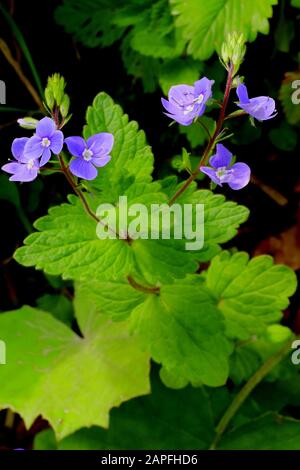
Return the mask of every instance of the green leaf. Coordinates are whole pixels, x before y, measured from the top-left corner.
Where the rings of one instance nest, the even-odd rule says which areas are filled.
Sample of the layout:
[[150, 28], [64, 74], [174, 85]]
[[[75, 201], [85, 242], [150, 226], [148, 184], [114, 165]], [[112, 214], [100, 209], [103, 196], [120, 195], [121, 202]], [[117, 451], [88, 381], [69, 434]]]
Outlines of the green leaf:
[[[185, 134], [190, 144], [193, 149], [203, 145], [208, 140], [208, 136], [206, 131], [201, 125], [201, 124], [196, 122], [189, 126], [179, 126], [180, 133]], [[204, 116], [199, 119], [212, 135], [215, 128], [215, 121], [209, 117]], [[198, 161], [201, 159], [198, 157]]]
[[247, 380], [254, 374], [261, 364], [261, 360], [258, 354], [250, 348], [246, 346], [237, 347], [230, 358], [230, 377], [234, 383], [238, 385]]
[[136, 51], [132, 49], [131, 44], [131, 34], [128, 34], [122, 43], [121, 47], [122, 59], [125, 67], [128, 74], [132, 76], [133, 80], [141, 79], [143, 84], [144, 90], [147, 93], [151, 93], [155, 91], [158, 85], [158, 78], [160, 67], [160, 59], [158, 59], [140, 54]]
[[170, 12], [170, 6], [166, 0], [160, 0], [152, 2], [151, 6], [148, 10], [144, 9], [143, 13], [140, 17], [140, 21], [135, 24], [132, 34], [131, 44], [132, 48], [141, 54], [157, 58], [171, 58], [176, 57], [182, 54], [185, 44], [179, 29], [175, 29], [173, 19]]
[[227, 34], [233, 31], [237, 31], [244, 34], [246, 40], [253, 41], [256, 37], [258, 32], [268, 35], [269, 29], [268, 19], [272, 16], [272, 6], [277, 4], [277, 0], [253, 0], [250, 2], [247, 0], [217, 0], [209, 2], [206, 0], [170, 0], [172, 7], [172, 12], [176, 19], [176, 25], [183, 28], [183, 35], [185, 39], [189, 41], [187, 50], [195, 59], [205, 60], [209, 58], [215, 50], [220, 51], [223, 42]]
[[97, 425], [108, 428], [109, 409], [133, 397], [149, 393], [149, 362], [148, 355], [140, 351], [135, 336], [128, 334], [128, 324], [123, 322], [117, 323], [108, 322], [103, 316], [95, 313], [93, 307], [89, 305], [86, 300], [83, 306], [77, 306], [76, 315], [83, 337], [78, 336], [63, 324], [45, 312], [28, 307], [1, 315], [0, 320], [1, 339], [6, 343], [8, 352], [7, 364], [0, 369], [1, 384], [0, 397], [0, 407], [5, 408], [9, 407], [21, 415], [28, 428], [40, 414], [49, 421], [59, 439], [84, 426]]
[[206, 284], [218, 301], [218, 305], [226, 318], [227, 332], [229, 336], [246, 340], [252, 335], [263, 333], [267, 325], [281, 319], [283, 309], [287, 307], [289, 302], [288, 298], [293, 294], [296, 288], [296, 277], [294, 272], [288, 267], [281, 265], [274, 265], [271, 256], [259, 256], [249, 260], [249, 256], [243, 252], [239, 252], [232, 255], [225, 251], [218, 256], [214, 258], [207, 272]]
[[61, 321], [67, 325], [71, 326], [73, 319], [73, 309], [72, 302], [67, 298], [63, 295], [53, 294], [54, 295], [46, 294], [37, 299], [36, 303], [38, 308], [41, 310], [51, 313], [56, 319]]
[[268, 413], [243, 425], [238, 427], [224, 436], [220, 444], [219, 449], [234, 450], [300, 450], [300, 421], [273, 413]]
[[[279, 98], [285, 114], [287, 120], [290, 125], [300, 125], [300, 107], [299, 105], [300, 101], [299, 82], [300, 78], [300, 74], [299, 70], [294, 72], [287, 72], [281, 85], [279, 93]], [[298, 83], [297, 88], [293, 87], [294, 82]]]
[[[203, 387], [195, 389], [189, 387], [183, 390], [177, 391], [167, 389], [156, 380], [152, 382], [152, 395], [135, 399], [111, 411], [109, 430], [104, 430], [98, 427], [93, 427], [89, 429], [83, 429], [62, 440], [58, 445], [58, 450], [131, 450], [172, 449], [176, 450], [191, 449], [207, 449], [213, 437], [213, 419], [208, 395]], [[45, 450], [53, 447], [54, 437], [51, 431], [44, 431], [35, 438], [35, 449]]]
[[283, 121], [279, 127], [272, 129], [269, 133], [269, 138], [273, 145], [279, 149], [285, 151], [290, 151], [294, 150], [297, 144], [298, 136], [296, 131], [284, 121]]
[[224, 336], [224, 323], [222, 314], [216, 307], [212, 296], [204, 286], [199, 276], [191, 276], [186, 279], [169, 285], [162, 285], [159, 294], [138, 292], [127, 284], [99, 283], [94, 282], [81, 284], [77, 291], [77, 298], [89, 296], [98, 311], [116, 319], [130, 317], [131, 330], [137, 334], [142, 348], [146, 349], [155, 361], [162, 364], [168, 373], [182, 378], [183, 386], [189, 382], [196, 384], [202, 383], [212, 386], [216, 386], [224, 384], [228, 376], [228, 357], [231, 351], [230, 346]]
[[117, 11], [124, 6], [124, 0], [115, 0], [113, 7], [109, 0], [89, 0], [87, 3], [80, 0], [64, 0], [63, 4], [58, 7], [55, 12], [55, 18], [59, 25], [63, 25], [67, 33], [73, 34], [75, 39], [90, 47], [103, 46], [108, 46], [112, 44], [116, 41], [121, 38], [127, 27], [114, 24], [112, 20], [114, 11]]
[[184, 83], [184, 84], [193, 85], [195, 81], [199, 80], [200, 75], [203, 70], [203, 66], [200, 61], [196, 61], [189, 57], [181, 57], [173, 59], [169, 60], [166, 60], [161, 67], [159, 74], [159, 82], [162, 89], [165, 95], [167, 95], [171, 86], [172, 86]]

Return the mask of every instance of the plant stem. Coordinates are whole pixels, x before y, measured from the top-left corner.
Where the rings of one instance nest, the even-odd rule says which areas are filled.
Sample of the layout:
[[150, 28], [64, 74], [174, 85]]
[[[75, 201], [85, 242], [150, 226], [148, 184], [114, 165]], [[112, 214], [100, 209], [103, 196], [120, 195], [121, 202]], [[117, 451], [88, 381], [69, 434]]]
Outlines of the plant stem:
[[233, 68], [232, 63], [229, 68], [224, 96], [219, 116], [217, 123], [216, 128], [212, 136], [209, 140], [205, 150], [201, 158], [197, 167], [194, 171], [181, 187], [172, 197], [169, 201], [169, 205], [172, 205], [175, 201], [187, 188], [195, 179], [199, 172], [199, 167], [206, 164], [211, 151], [213, 148], [220, 133], [222, 129], [223, 123], [225, 119], [225, 114], [228, 103], [232, 82], [233, 76]]
[[[75, 193], [80, 199], [87, 214], [94, 220], [98, 223], [99, 223], [109, 230], [118, 238], [119, 238], [118, 233], [116, 232], [110, 227], [106, 224], [104, 224], [101, 220], [92, 210], [89, 206], [84, 194], [78, 187], [72, 176], [61, 155], [58, 156], [61, 167], [61, 169], [70, 185]], [[124, 241], [129, 243], [131, 241], [128, 239], [124, 239]]]
[[128, 275], [127, 278], [128, 281], [131, 286], [137, 290], [142, 291], [140, 292], [155, 294], [159, 294], [160, 290], [160, 288], [158, 287], [151, 287], [143, 286], [133, 279], [132, 276]]
[[291, 349], [291, 342], [294, 338], [288, 340], [281, 349], [277, 351], [265, 361], [262, 365], [254, 374], [248, 381], [235, 397], [229, 406], [221, 419], [218, 424], [216, 428], [216, 434], [212, 444], [211, 445], [210, 450], [215, 450], [222, 436], [226, 430], [230, 422], [247, 398], [253, 390], [262, 380], [286, 355]]
[[25, 86], [39, 108], [42, 112], [44, 109], [44, 107], [39, 95], [31, 83], [25, 75], [21, 67], [18, 62], [14, 59], [10, 50], [8, 46], [5, 41], [1, 38], [0, 39], [0, 52], [1, 50], [6, 59], [13, 68], [22, 82]]

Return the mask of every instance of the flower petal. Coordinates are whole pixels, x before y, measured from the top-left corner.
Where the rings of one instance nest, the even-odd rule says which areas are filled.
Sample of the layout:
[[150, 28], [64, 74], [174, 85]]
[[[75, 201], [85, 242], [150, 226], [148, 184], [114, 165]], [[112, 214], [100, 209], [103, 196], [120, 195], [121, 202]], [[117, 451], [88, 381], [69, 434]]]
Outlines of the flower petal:
[[51, 138], [50, 150], [54, 153], [52, 154], [58, 155], [61, 151], [63, 146], [64, 138], [62, 131], [58, 130], [59, 131], [55, 131]]
[[104, 133], [99, 133], [92, 136], [87, 140], [88, 149], [92, 151], [94, 156], [97, 157], [103, 156], [109, 154], [112, 149], [114, 142], [114, 138], [112, 134], [103, 132]]
[[197, 98], [201, 93], [203, 96], [203, 104], [211, 97], [212, 93], [212, 85], [214, 84], [214, 80], [210, 80], [206, 77], [203, 77], [203, 78], [195, 82], [194, 86], [195, 88], [195, 98]]
[[163, 107], [169, 112], [167, 113], [176, 114], [178, 111], [178, 106], [176, 106], [165, 99], [163, 98], [161, 98], [161, 100]]
[[238, 97], [241, 104], [247, 103], [250, 101], [248, 95], [247, 87], [243, 84], [240, 84], [237, 88], [236, 92]]
[[50, 160], [51, 156], [51, 152], [49, 148], [45, 148], [42, 155], [40, 162], [40, 166], [43, 166], [44, 165]]
[[232, 153], [222, 144], [217, 144], [216, 147], [216, 153], [210, 158], [209, 162], [211, 166], [215, 168], [226, 167], [230, 165], [232, 158]]
[[77, 157], [81, 157], [83, 152], [86, 148], [86, 144], [84, 139], [82, 137], [78, 136], [72, 136], [65, 139], [65, 142], [69, 151], [73, 156]]
[[86, 161], [82, 158], [78, 157], [71, 161], [70, 166], [70, 171], [76, 176], [87, 180], [91, 180], [95, 179], [97, 175], [97, 171], [96, 169], [91, 162]]
[[29, 139], [25, 145], [23, 158], [24, 157], [25, 161], [28, 161], [32, 159], [36, 159], [40, 157], [44, 151], [44, 147], [42, 147], [41, 138], [35, 135]]
[[168, 95], [169, 101], [170, 102], [176, 106], [182, 106], [193, 101], [194, 97], [194, 87], [189, 85], [182, 84], [180, 85], [172, 86], [169, 91]]
[[208, 167], [202, 166], [200, 168], [201, 173], [202, 172], [211, 178], [212, 181], [218, 185], [222, 186], [222, 185], [219, 178], [217, 177], [216, 172], [214, 169]]
[[26, 144], [29, 139], [30, 138], [25, 137], [21, 137], [23, 138], [16, 138], [12, 143], [11, 150], [12, 154], [16, 160], [20, 160], [22, 158], [24, 151], [25, 144]]
[[10, 181], [27, 182], [34, 180], [37, 177], [38, 173], [38, 165], [33, 168], [28, 168], [26, 164], [20, 163], [16, 163], [12, 162], [7, 164], [2, 167], [2, 171], [3, 170], [14, 175], [9, 178]]
[[18, 170], [20, 164], [16, 162], [9, 162], [1, 167], [2, 170], [8, 173], [13, 174]]
[[247, 185], [249, 183], [250, 179], [251, 172], [250, 167], [246, 164], [242, 162], [239, 162], [234, 164], [231, 168], [232, 172], [232, 177], [228, 184], [233, 190], [237, 190], [241, 189]]
[[106, 165], [111, 159], [111, 156], [109, 155], [104, 155], [106, 156], [98, 157], [93, 157], [91, 161], [93, 165], [95, 165], [97, 167], [102, 167]]
[[40, 137], [40, 138], [47, 137], [49, 137], [48, 138], [52, 136], [56, 130], [56, 125], [53, 119], [49, 118], [50, 117], [46, 117], [42, 119], [41, 119], [37, 125], [36, 130], [36, 135]]

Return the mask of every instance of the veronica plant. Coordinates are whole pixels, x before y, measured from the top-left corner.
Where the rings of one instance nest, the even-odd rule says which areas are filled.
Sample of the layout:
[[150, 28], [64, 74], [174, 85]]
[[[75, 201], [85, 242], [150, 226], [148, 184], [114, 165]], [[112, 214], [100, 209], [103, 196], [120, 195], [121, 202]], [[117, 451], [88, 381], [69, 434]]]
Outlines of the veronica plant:
[[[244, 252], [222, 250], [220, 245], [231, 240], [248, 216], [248, 209], [227, 199], [220, 193], [225, 182], [234, 190], [245, 188], [250, 179], [250, 166], [234, 159], [229, 144], [222, 144], [230, 136], [226, 127], [229, 119], [245, 119], [246, 113], [260, 121], [274, 117], [275, 103], [270, 97], [249, 98], [238, 74], [246, 49], [242, 36], [234, 34], [223, 44], [221, 60], [228, 74], [222, 103], [215, 101], [213, 95], [213, 77], [202, 77], [192, 85], [184, 84], [170, 88], [168, 100], [161, 100], [167, 117], [188, 127], [196, 120], [202, 125], [201, 117], [212, 108], [219, 113], [212, 133], [207, 128], [208, 142], [195, 168], [191, 168], [186, 153], [184, 163], [190, 176], [184, 181], [178, 181], [174, 174], [155, 182], [152, 176], [154, 157], [143, 132], [106, 93], [101, 92], [88, 109], [82, 136], [68, 136], [69, 100], [62, 77], [55, 75], [49, 79], [45, 94], [45, 115], [39, 122], [23, 117], [19, 123], [34, 135], [14, 140], [11, 151], [15, 160], [3, 166], [13, 181], [31, 181], [41, 173], [57, 172], [65, 177], [73, 192], [65, 203], [51, 208], [48, 214], [36, 221], [35, 230], [13, 256], [19, 263], [74, 282], [75, 294], [73, 304], [80, 336], [70, 328], [70, 320], [56, 315], [44, 299], [34, 308], [28, 306], [0, 316], [1, 338], [8, 346], [11, 359], [1, 370], [0, 405], [17, 411], [29, 427], [40, 414], [47, 419], [62, 447], [76, 446], [83, 435], [88, 449], [95, 441], [100, 448], [229, 448], [242, 446], [239, 439], [250, 431], [252, 420], [257, 420], [261, 433], [277, 420], [277, 414], [265, 416], [265, 405], [255, 405], [249, 412], [239, 415], [239, 410], [251, 392], [270, 372], [274, 372], [273, 381], [283, 376], [279, 370], [292, 342], [292, 331], [280, 325], [282, 314], [296, 288], [295, 272], [284, 266], [274, 264], [270, 256], [259, 256], [252, 259]], [[184, 237], [144, 237], [131, 237], [129, 227], [120, 234], [112, 226], [113, 217], [124, 220], [124, 197], [131, 209], [128, 225], [138, 209], [156, 206], [184, 211], [186, 204], [195, 212], [198, 205], [205, 208], [199, 223], [205, 232], [202, 249], [186, 250]], [[195, 180], [201, 172], [211, 179], [211, 189], [198, 188]], [[154, 374], [150, 383], [150, 361], [158, 364], [160, 379]], [[288, 417], [280, 417], [288, 437], [291, 424]], [[155, 428], [166, 424], [166, 432], [159, 431], [160, 441], [154, 440]], [[233, 90], [238, 86], [239, 103], [230, 103]], [[97, 236], [99, 224], [109, 235], [104, 239]], [[109, 214], [105, 216], [98, 210], [104, 203]], [[229, 377], [233, 385], [231, 394], [225, 386]], [[244, 428], [231, 433], [231, 423]], [[287, 369], [286, 375], [294, 378], [294, 369]], [[300, 423], [294, 420], [293, 425], [300, 433]], [[110, 410], [128, 401], [110, 415]], [[22, 374], [18, 373], [20, 359], [22, 363]], [[178, 418], [183, 431], [177, 429]], [[93, 426], [89, 432], [80, 429]], [[198, 229], [192, 221], [191, 229]]]

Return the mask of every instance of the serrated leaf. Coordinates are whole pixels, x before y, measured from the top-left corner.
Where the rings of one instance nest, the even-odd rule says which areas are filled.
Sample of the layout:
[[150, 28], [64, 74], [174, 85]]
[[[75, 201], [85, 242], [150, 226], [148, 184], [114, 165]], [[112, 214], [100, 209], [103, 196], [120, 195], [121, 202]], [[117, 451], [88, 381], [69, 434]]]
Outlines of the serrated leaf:
[[203, 69], [203, 65], [200, 61], [196, 61], [189, 57], [174, 58], [176, 59], [166, 60], [160, 68], [159, 77], [159, 82], [164, 94], [167, 95], [171, 86], [182, 84], [192, 85], [200, 78], [200, 74]]
[[[182, 378], [183, 385], [189, 382], [198, 385], [202, 383], [212, 386], [224, 385], [228, 375], [228, 357], [232, 349], [224, 336], [224, 326], [223, 317], [214, 304], [213, 298], [198, 276], [192, 276], [184, 280], [177, 281], [173, 284], [161, 286], [159, 293], [153, 293], [137, 292], [129, 286], [125, 285], [101, 283], [81, 284], [77, 293], [77, 297], [83, 304], [85, 296], [89, 297], [99, 311], [116, 319], [130, 317], [131, 330], [138, 335], [141, 347], [147, 350], [155, 361], [162, 364], [166, 370], [172, 374]], [[122, 297], [117, 293], [122, 292]]]
[[132, 32], [131, 44], [132, 48], [141, 54], [152, 57], [165, 59], [179, 56], [183, 51], [185, 44], [179, 29], [175, 29], [173, 19], [170, 12], [170, 6], [166, 0], [158, 0], [151, 3], [151, 7], [147, 10], [145, 9], [138, 23], [136, 23]]
[[[58, 7], [55, 12], [55, 18], [59, 25], [63, 25], [66, 31], [74, 35], [75, 39], [90, 47], [101, 46], [107, 46], [112, 44], [122, 36], [126, 28], [113, 23], [112, 20], [112, 6], [110, 0], [90, 0], [82, 2], [81, 0], [64, 0], [63, 4]], [[117, 0], [114, 4], [114, 8], [117, 12], [119, 8], [124, 6], [124, 0]]]
[[300, 450], [300, 421], [287, 417], [278, 415], [274, 413], [267, 413], [262, 416], [234, 429], [229, 433], [225, 435], [220, 444], [219, 449], [234, 450]]
[[286, 266], [273, 264], [273, 259], [269, 256], [259, 256], [249, 260], [248, 253], [240, 252], [231, 255], [225, 251], [214, 258], [207, 272], [206, 285], [214, 295], [226, 319], [227, 335], [245, 340], [252, 335], [263, 333], [267, 325], [278, 321], [282, 315], [282, 310], [286, 308], [289, 302], [288, 298], [293, 294], [296, 288], [296, 277], [294, 272]]
[[189, 41], [187, 50], [195, 59], [206, 60], [212, 55], [215, 50], [220, 51], [221, 46], [227, 34], [233, 31], [237, 31], [243, 33], [246, 39], [250, 41], [255, 40], [258, 32], [265, 34], [269, 33], [269, 24], [268, 20], [272, 15], [272, 6], [277, 4], [277, 0], [216, 0], [208, 2], [205, 0], [170, 0], [172, 8], [172, 12], [176, 19], [175, 21], [177, 26], [183, 28], [183, 37]]
[[[107, 431], [97, 427], [89, 429], [83, 429], [64, 439], [56, 446], [60, 450], [100, 450], [109, 449], [122, 450], [181, 449], [207, 449], [212, 439], [214, 426], [208, 394], [203, 387], [195, 389], [190, 387], [179, 391], [170, 390], [164, 387], [155, 380], [152, 384], [152, 395], [145, 397], [137, 398], [123, 405], [118, 409], [112, 410], [110, 420], [110, 427]], [[52, 431], [44, 431], [35, 438], [35, 449], [46, 450], [56, 445]]]
[[149, 393], [149, 362], [148, 355], [142, 352], [137, 345], [136, 338], [128, 333], [128, 324], [123, 322], [117, 323], [108, 322], [103, 316], [94, 313], [94, 309], [85, 303], [83, 312], [77, 311], [77, 317], [83, 337], [78, 336], [63, 324], [45, 312], [28, 307], [1, 315], [0, 320], [1, 338], [7, 344], [8, 356], [7, 364], [0, 369], [1, 384], [0, 397], [0, 407], [5, 408], [10, 407], [21, 415], [28, 428], [40, 414], [49, 421], [59, 439], [84, 426], [98, 425], [108, 428], [109, 409], [133, 397]]

